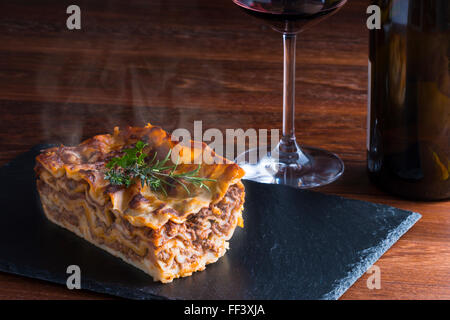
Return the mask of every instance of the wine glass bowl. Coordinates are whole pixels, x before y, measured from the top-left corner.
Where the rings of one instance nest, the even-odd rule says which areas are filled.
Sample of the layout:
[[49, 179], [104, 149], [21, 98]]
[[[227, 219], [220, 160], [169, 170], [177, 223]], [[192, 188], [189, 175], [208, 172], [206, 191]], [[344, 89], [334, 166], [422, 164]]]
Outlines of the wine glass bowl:
[[[344, 165], [341, 159], [333, 153], [322, 149], [298, 145], [295, 136], [295, 74], [296, 40], [298, 33], [336, 12], [345, 4], [347, 0], [233, 0], [233, 2], [242, 8], [247, 13], [268, 23], [277, 31], [283, 33], [284, 57], [283, 103], [283, 118], [282, 137], [276, 148], [268, 152], [258, 148], [251, 149], [238, 156], [235, 160], [246, 172], [245, 179], [266, 183], [283, 184], [301, 188], [310, 188], [325, 185], [334, 181], [341, 176], [344, 170]], [[250, 161], [256, 158], [256, 162]]]
[[247, 13], [257, 18], [264, 20], [270, 24], [273, 29], [279, 32], [296, 33], [303, 31], [308, 27], [318, 23], [325, 18], [336, 12], [345, 4], [347, 0], [233, 0], [233, 2], [243, 9]]

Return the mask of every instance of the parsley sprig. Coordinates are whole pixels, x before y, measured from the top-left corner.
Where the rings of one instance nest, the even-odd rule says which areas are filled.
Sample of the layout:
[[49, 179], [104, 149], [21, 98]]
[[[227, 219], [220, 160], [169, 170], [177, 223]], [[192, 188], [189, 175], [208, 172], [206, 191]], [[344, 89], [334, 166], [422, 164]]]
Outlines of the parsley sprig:
[[123, 150], [124, 156], [112, 158], [106, 165], [105, 179], [109, 181], [112, 185], [116, 185], [130, 187], [138, 178], [141, 182], [143, 188], [146, 184], [153, 190], [162, 192], [167, 195], [166, 187], [173, 187], [177, 184], [181, 185], [186, 192], [190, 194], [188, 184], [209, 190], [209, 187], [203, 182], [208, 181], [216, 181], [214, 179], [199, 177], [198, 175], [201, 165], [199, 164], [197, 168], [189, 172], [175, 173], [179, 163], [173, 164], [169, 162], [171, 153], [171, 149], [167, 154], [163, 160], [156, 160], [157, 152], [153, 156], [148, 162], [149, 155], [143, 151], [147, 144], [139, 140], [133, 148]]

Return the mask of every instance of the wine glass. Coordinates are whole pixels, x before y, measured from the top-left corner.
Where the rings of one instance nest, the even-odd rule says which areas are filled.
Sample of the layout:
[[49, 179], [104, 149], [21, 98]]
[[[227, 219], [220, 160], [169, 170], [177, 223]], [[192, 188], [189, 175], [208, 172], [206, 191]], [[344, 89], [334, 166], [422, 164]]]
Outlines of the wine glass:
[[344, 170], [344, 165], [341, 159], [333, 153], [322, 149], [298, 145], [295, 136], [295, 74], [296, 40], [298, 33], [336, 12], [345, 4], [347, 0], [233, 0], [233, 2], [242, 8], [246, 13], [266, 21], [277, 31], [282, 33], [283, 37], [284, 51], [283, 111], [283, 118], [282, 137], [276, 148], [268, 152], [258, 148], [251, 149], [238, 156], [235, 160], [246, 172], [245, 179], [266, 183], [283, 184], [301, 188], [310, 188], [325, 185], [334, 181], [341, 176]]

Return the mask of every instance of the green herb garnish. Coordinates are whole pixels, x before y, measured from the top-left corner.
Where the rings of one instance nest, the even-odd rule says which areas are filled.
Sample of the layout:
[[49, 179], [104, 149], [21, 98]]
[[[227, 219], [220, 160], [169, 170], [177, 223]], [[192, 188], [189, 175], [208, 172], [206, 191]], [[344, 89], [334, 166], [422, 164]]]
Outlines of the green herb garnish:
[[195, 170], [182, 173], [175, 173], [179, 163], [173, 164], [169, 163], [169, 159], [171, 154], [171, 149], [162, 161], [156, 160], [157, 154], [156, 151], [151, 160], [145, 161], [150, 156], [142, 150], [148, 145], [142, 141], [138, 141], [134, 148], [122, 150], [125, 154], [121, 157], [117, 157], [110, 160], [106, 165], [105, 179], [110, 181], [111, 184], [128, 187], [133, 184], [139, 179], [143, 188], [146, 184], [153, 190], [162, 192], [167, 195], [166, 186], [173, 187], [177, 184], [181, 185], [185, 189], [188, 194], [190, 194], [187, 184], [191, 184], [195, 186], [209, 190], [208, 186], [203, 181], [215, 181], [215, 179], [204, 178], [197, 175], [201, 167], [200, 163]]

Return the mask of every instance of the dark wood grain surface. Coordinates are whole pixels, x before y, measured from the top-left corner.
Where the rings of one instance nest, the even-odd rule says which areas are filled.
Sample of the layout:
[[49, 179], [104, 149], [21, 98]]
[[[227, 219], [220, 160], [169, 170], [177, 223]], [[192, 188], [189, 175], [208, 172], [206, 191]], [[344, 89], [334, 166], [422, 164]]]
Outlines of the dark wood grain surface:
[[[82, 30], [70, 31], [66, 29], [66, 9], [70, 1], [0, 1], [0, 106], [1, 110], [0, 143], [0, 165], [5, 163], [37, 143], [50, 142], [73, 144], [93, 135], [112, 131], [113, 126], [157, 124], [170, 131], [182, 127], [192, 130], [194, 120], [203, 120], [203, 128], [279, 128], [281, 120], [282, 84], [282, 52], [281, 37], [261, 22], [247, 16], [228, 0], [179, 0], [77, 1], [82, 13]], [[365, 26], [367, 1], [349, 0], [346, 6], [334, 16], [300, 35], [297, 51], [297, 137], [301, 143], [324, 148], [339, 154], [345, 161], [346, 171], [340, 181], [319, 190], [349, 197], [387, 204], [421, 213], [424, 217], [375, 264], [381, 268], [381, 290], [368, 290], [366, 283], [369, 274], [364, 275], [344, 295], [342, 299], [450, 299], [450, 202], [413, 202], [391, 196], [375, 188], [368, 180], [365, 169], [368, 33]], [[62, 286], [0, 273], [0, 299], [94, 299], [110, 297], [83, 291], [70, 291]]]

